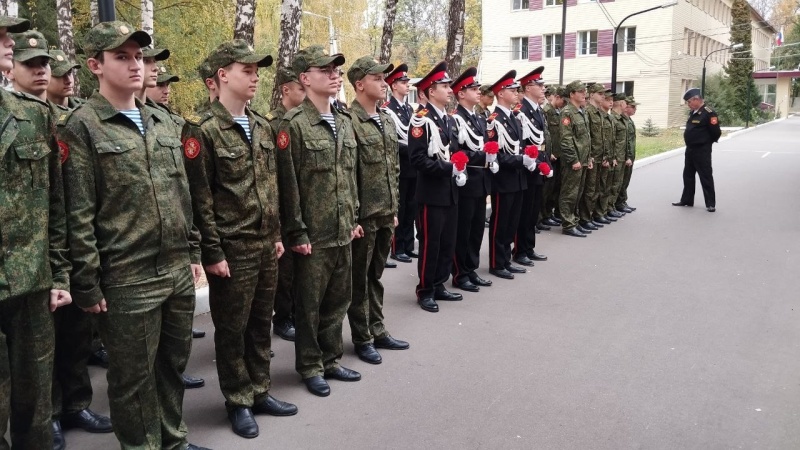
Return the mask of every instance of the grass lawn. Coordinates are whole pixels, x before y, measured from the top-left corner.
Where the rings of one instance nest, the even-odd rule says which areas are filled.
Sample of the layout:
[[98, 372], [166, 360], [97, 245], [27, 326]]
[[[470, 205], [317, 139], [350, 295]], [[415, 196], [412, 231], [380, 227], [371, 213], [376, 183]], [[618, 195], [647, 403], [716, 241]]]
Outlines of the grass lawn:
[[[683, 130], [679, 128], [668, 128], [661, 130], [658, 136], [652, 137], [646, 137], [641, 134], [641, 130], [637, 130], [637, 139], [636, 158], [639, 159], [649, 156], [655, 155], [667, 151], [684, 146], [683, 135]], [[722, 136], [724, 136], [729, 132], [723, 131]]]

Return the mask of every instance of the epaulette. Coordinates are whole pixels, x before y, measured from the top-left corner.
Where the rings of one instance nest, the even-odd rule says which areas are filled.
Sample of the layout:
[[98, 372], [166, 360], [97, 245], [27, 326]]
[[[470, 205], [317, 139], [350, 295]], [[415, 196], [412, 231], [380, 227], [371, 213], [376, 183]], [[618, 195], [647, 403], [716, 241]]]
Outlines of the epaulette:
[[283, 119], [287, 121], [290, 120], [302, 112], [303, 110], [301, 106], [299, 106], [294, 108], [287, 112]]
[[204, 122], [212, 117], [213, 115], [209, 109], [200, 113], [192, 113], [185, 117], [186, 121], [191, 124], [200, 126]]
[[710, 107], [706, 106], [705, 105], [705, 109], [708, 113], [712, 113], [714, 112]]
[[67, 121], [71, 116], [74, 111], [82, 107], [82, 105], [78, 105], [75, 109], [64, 111], [60, 113], [56, 119], [57, 119], [57, 126], [65, 126]]
[[269, 112], [268, 112], [266, 116], [265, 116], [268, 121], [271, 121], [276, 118], [275, 117], [272, 113], [271, 111]]
[[515, 113], [521, 112], [520, 111], [522, 107], [522, 104], [516, 104], [513, 109], [512, 111]]
[[495, 113], [493, 113], [487, 118], [487, 122], [493, 121], [497, 116], [499, 114]]
[[424, 117], [428, 114], [428, 110], [423, 108], [424, 109], [419, 110], [415, 115], [418, 117]]

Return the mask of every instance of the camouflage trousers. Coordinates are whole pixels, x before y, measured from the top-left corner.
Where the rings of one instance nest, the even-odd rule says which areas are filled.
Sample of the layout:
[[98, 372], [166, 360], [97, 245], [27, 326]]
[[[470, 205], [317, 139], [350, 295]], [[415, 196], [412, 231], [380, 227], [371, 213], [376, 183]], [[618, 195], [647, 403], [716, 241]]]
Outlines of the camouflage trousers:
[[622, 206], [627, 204], [628, 197], [627, 190], [630, 184], [633, 169], [633, 165], [629, 166], [623, 164], [623, 177], [621, 185], [618, 196], [616, 200], [615, 206]]
[[353, 343], [357, 345], [373, 342], [373, 338], [382, 338], [389, 335], [385, 328], [383, 321], [383, 314], [384, 288], [380, 280], [385, 267], [385, 262], [390, 250], [394, 226], [393, 225], [394, 215], [383, 218], [363, 220], [359, 223], [364, 230], [364, 237], [352, 241], [352, 300], [347, 312], [351, 330]]
[[573, 170], [571, 166], [562, 164], [563, 168], [561, 189], [559, 201], [559, 209], [563, 221], [562, 226], [563, 229], [569, 229], [573, 228], [578, 224], [577, 211], [578, 202], [581, 197], [585, 181], [587, 171], [585, 166], [578, 170]]
[[93, 392], [87, 366], [87, 362], [92, 352], [93, 315], [82, 311], [75, 303], [58, 308], [53, 314], [55, 329], [55, 349], [52, 391], [53, 419], [59, 419], [62, 413], [69, 413], [78, 412], [89, 407], [93, 396]]
[[294, 321], [294, 303], [292, 295], [292, 284], [294, 275], [293, 260], [293, 253], [290, 249], [286, 249], [286, 251], [278, 261], [278, 279], [275, 293], [274, 308], [274, 321], [290, 320]]
[[295, 317], [296, 339], [295, 343], [296, 361], [296, 369], [303, 379], [321, 375], [325, 372], [336, 368], [343, 354], [343, 343], [342, 334], [343, 322], [351, 301], [352, 294], [351, 245], [324, 248], [313, 247], [311, 255], [293, 254], [295, 274], [293, 289], [295, 304]]
[[608, 206], [610, 199], [611, 189], [613, 184], [614, 168], [609, 165], [609, 167], [600, 167], [598, 182], [598, 199], [594, 211], [594, 217], [598, 218], [605, 216], [608, 210]]
[[580, 222], [587, 222], [592, 220], [593, 211], [598, 197], [598, 187], [597, 185], [599, 177], [599, 164], [595, 163], [592, 169], [586, 169], [583, 192], [579, 204], [579, 218]]
[[9, 444], [5, 437], [9, 422], [11, 446], [16, 449], [50, 449], [53, 445], [51, 418], [52, 410], [50, 395], [52, 381], [54, 336], [52, 316], [48, 308], [49, 302], [49, 291], [39, 292], [0, 300], [0, 449], [10, 449]]
[[216, 356], [216, 363], [220, 386], [228, 408], [241, 407], [251, 407], [267, 397], [270, 386], [270, 368], [271, 328], [274, 298], [278, 274], [276, 253], [274, 242], [247, 240], [249, 241], [223, 242], [223, 247], [230, 270], [230, 278], [209, 275], [209, 301], [212, 319], [215, 329], [214, 337]]
[[187, 444], [186, 437], [188, 430], [182, 419], [184, 388], [182, 376], [191, 350], [191, 330], [195, 304], [195, 292], [191, 270], [188, 264], [185, 268], [137, 282], [115, 286], [102, 286], [109, 311], [98, 315], [99, 331], [109, 356], [109, 367], [107, 372], [109, 404], [114, 431], [122, 449], [148, 450], [153, 449], [184, 449]]

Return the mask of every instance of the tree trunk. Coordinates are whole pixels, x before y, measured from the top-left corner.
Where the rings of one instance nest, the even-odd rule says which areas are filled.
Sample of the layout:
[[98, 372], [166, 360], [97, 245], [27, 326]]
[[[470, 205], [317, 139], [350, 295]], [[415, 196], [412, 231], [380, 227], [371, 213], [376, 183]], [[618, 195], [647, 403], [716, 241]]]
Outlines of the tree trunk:
[[98, 0], [90, 0], [90, 14], [91, 26], [93, 27], [99, 23], [99, 13]]
[[391, 57], [393, 39], [394, 35], [394, 26], [397, 10], [397, 0], [386, 0], [385, 13], [382, 38], [381, 40], [380, 57], [380, 63], [385, 64], [389, 62]]
[[234, 39], [242, 39], [252, 46], [254, 45], [254, 38], [255, 16], [256, 0], [236, 0], [236, 8], [234, 30]]
[[[154, 4], [153, 0], [141, 0], [141, 22], [142, 30], [148, 33], [152, 39], [154, 31]], [[152, 44], [155, 46], [155, 43]]]
[[[61, 50], [66, 54], [68, 58], [72, 61], [76, 60], [73, 30], [73, 22], [71, 6], [71, 0], [56, 0], [58, 37]], [[74, 85], [75, 83], [75, 95], [79, 95], [80, 91], [79, 78], [75, 76]]]
[[449, 11], [448, 31], [447, 33], [448, 37], [446, 51], [445, 60], [447, 64], [447, 70], [453, 80], [460, 75], [464, 44], [464, 38], [465, 32], [464, 28], [465, 16], [465, 0], [451, 0]]
[[10, 16], [11, 17], [18, 17], [18, 4], [17, 0], [0, 0], [0, 15]]
[[[277, 59], [277, 68], [290, 68], [293, 56], [298, 52], [301, 27], [302, 0], [282, 0], [281, 10], [281, 14], [279, 47]], [[280, 87], [276, 84], [273, 90], [271, 102], [271, 108], [275, 108], [280, 102]]]

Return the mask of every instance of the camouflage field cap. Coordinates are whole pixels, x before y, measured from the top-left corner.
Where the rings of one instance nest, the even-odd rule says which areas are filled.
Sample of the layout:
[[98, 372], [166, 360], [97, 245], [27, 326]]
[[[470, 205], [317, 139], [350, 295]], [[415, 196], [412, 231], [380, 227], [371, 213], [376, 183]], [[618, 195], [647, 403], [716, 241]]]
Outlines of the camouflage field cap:
[[27, 61], [37, 57], [41, 57], [52, 58], [48, 51], [48, 45], [43, 35], [39, 31], [31, 30], [11, 35], [15, 43], [13, 51], [13, 60], [22, 62]]
[[211, 67], [209, 63], [207, 57], [198, 65], [197, 70], [201, 80], [205, 80], [209, 78], [212, 78], [215, 72]]
[[555, 89], [555, 95], [557, 95], [560, 97], [564, 98], [568, 97], [569, 94], [565, 86], [557, 86]]
[[143, 57], [148, 58], [154, 58], [155, 61], [163, 61], [169, 58], [171, 52], [167, 49], [160, 49], [149, 46], [142, 49]]
[[566, 89], [567, 95], [572, 94], [570, 93], [584, 91], [586, 90], [586, 86], [579, 80], [575, 80], [567, 85], [565, 89]]
[[276, 79], [276, 84], [279, 86], [291, 82], [299, 82], [297, 74], [293, 71], [287, 68], [281, 68], [277, 70]]
[[481, 85], [480, 90], [481, 95], [492, 97], [494, 96], [494, 94], [491, 89], [492, 85]]
[[611, 92], [611, 89], [605, 87], [603, 84], [599, 83], [593, 83], [588, 89], [589, 94], [600, 93]]
[[84, 38], [83, 48], [88, 57], [93, 57], [97, 55], [101, 52], [115, 49], [121, 46], [129, 40], [133, 40], [142, 47], [146, 47], [151, 44], [152, 40], [146, 32], [136, 29], [126, 22], [118, 21], [98, 23], [87, 32]]
[[336, 66], [342, 66], [345, 62], [345, 57], [341, 54], [329, 55], [328, 51], [323, 46], [317, 45], [313, 45], [301, 50], [296, 54], [292, 63], [292, 67], [295, 72], [299, 74], [307, 71], [312, 67], [324, 67], [333, 64]]
[[162, 65], [157, 65], [158, 72], [157, 83], [159, 84], [163, 83], [172, 82], [177, 82], [181, 80], [177, 75], [171, 74], [167, 71], [167, 68]]
[[246, 41], [239, 39], [235, 39], [221, 44], [208, 55], [207, 61], [212, 71], [212, 76], [221, 68], [237, 62], [243, 64], [257, 64], [258, 67], [267, 67], [272, 65], [273, 60], [272, 56], [265, 54], [256, 54], [254, 49]]
[[367, 75], [384, 73], [382, 74], [388, 74], [394, 70], [394, 64], [381, 64], [370, 55], [359, 57], [351, 66], [347, 72], [347, 76], [350, 83], [354, 86], [356, 82], [362, 79]]
[[6, 28], [7, 32], [14, 33], [20, 33], [26, 31], [30, 29], [30, 23], [27, 19], [11, 17], [8, 16], [0, 15], [0, 28]]
[[62, 50], [55, 49], [50, 51], [50, 56], [53, 58], [50, 63], [52, 76], [55, 77], [61, 77], [67, 74], [72, 69], [80, 69], [80, 65], [72, 62]]
[[632, 96], [628, 96], [626, 99], [627, 104], [633, 106], [637, 106], [641, 104], [637, 102], [636, 102], [634, 97]]
[[613, 95], [613, 100], [616, 101], [627, 101], [627, 97], [625, 93], [617, 93]]

